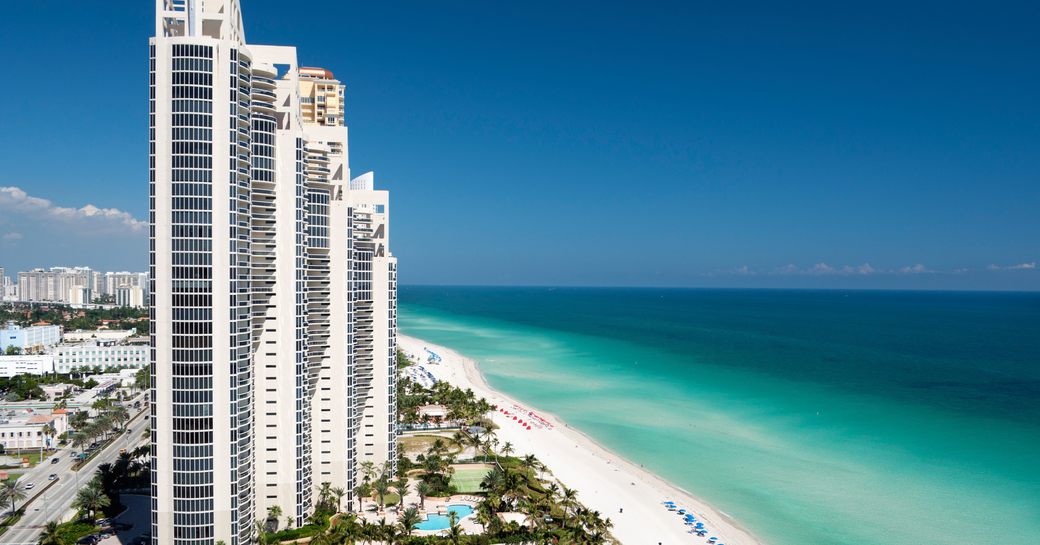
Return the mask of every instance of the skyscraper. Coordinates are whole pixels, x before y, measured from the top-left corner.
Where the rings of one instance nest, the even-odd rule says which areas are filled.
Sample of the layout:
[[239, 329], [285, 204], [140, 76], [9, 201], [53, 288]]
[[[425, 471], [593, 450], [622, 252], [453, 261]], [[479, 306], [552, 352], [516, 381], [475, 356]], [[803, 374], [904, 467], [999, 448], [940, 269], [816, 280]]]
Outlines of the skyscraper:
[[[269, 507], [277, 506], [299, 526], [313, 510], [317, 488], [324, 482], [353, 490], [360, 460], [396, 463], [396, 394], [394, 360], [396, 341], [396, 263], [388, 248], [387, 193], [350, 183], [342, 84], [326, 70], [298, 67], [295, 48], [247, 44], [238, 0], [157, 0], [155, 37], [150, 41], [150, 172], [152, 367], [152, 533], [154, 545], [246, 545]], [[318, 95], [335, 109], [313, 107]], [[302, 98], [312, 99], [306, 113]]]

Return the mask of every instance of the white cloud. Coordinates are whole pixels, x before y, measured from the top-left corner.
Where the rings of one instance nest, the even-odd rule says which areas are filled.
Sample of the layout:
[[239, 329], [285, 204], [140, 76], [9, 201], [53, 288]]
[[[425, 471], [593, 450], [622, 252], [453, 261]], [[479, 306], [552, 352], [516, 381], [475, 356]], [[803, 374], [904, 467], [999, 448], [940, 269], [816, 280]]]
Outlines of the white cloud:
[[751, 275], [756, 274], [746, 265], [742, 265], [736, 269], [736, 273], [739, 275]]
[[13, 241], [20, 240], [24, 238], [22, 234], [17, 232], [11, 232], [9, 233], [5, 233], [1, 238], [6, 241]]
[[922, 264], [915, 264], [915, 265], [904, 267], [900, 269], [899, 268], [899, 272], [905, 274], [921, 274], [935, 272], [928, 269]]
[[136, 219], [128, 212], [114, 208], [101, 208], [89, 203], [79, 208], [57, 206], [49, 200], [29, 195], [23, 190], [17, 187], [0, 187], [0, 212], [19, 215], [34, 221], [41, 222], [57, 221], [74, 227], [78, 233], [93, 234], [99, 232], [128, 232], [132, 234], [147, 233], [147, 222]]
[[1005, 266], [1001, 266], [994, 264], [989, 265], [987, 269], [992, 271], [1005, 270], [1033, 270], [1037, 268], [1037, 262], [1027, 262], [1011, 265]]
[[835, 268], [831, 266], [824, 262], [820, 262], [812, 266], [808, 271], [811, 274], [830, 274], [835, 272]]
[[796, 274], [800, 271], [797, 266], [793, 264], [788, 264], [778, 268], [774, 271], [778, 274]]

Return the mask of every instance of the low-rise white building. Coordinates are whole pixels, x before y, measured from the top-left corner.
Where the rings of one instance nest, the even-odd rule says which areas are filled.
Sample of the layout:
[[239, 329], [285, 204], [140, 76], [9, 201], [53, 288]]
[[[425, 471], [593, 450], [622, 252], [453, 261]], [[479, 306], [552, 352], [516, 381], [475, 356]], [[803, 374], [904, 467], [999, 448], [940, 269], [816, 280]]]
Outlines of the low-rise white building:
[[42, 355], [0, 355], [0, 377], [5, 378], [9, 378], [23, 374], [40, 375], [54, 372], [54, 356], [49, 354]]
[[75, 343], [89, 341], [113, 341], [118, 342], [126, 340], [136, 334], [137, 330], [132, 328], [128, 330], [102, 329], [92, 330], [77, 330], [70, 332], [65, 332], [63, 336], [63, 341], [67, 343]]
[[[7, 415], [0, 416], [0, 442], [6, 450], [50, 448], [57, 446], [58, 437], [68, 431], [68, 422], [67, 415], [62, 409], [50, 414], [38, 414], [34, 412], [21, 412], [9, 411]], [[46, 424], [51, 424], [54, 429], [53, 434], [45, 433]]]
[[149, 356], [149, 347], [136, 345], [120, 345], [109, 342], [99, 342], [95, 341], [72, 345], [62, 345], [57, 347], [54, 359], [54, 368], [57, 373], [69, 373], [97, 367], [103, 370], [109, 368], [128, 369], [138, 369], [148, 364]]
[[29, 327], [23, 327], [10, 323], [0, 331], [0, 349], [4, 349], [10, 346], [14, 346], [24, 351], [31, 349], [37, 349], [46, 348], [57, 345], [61, 340], [61, 327], [56, 325], [37, 325]]

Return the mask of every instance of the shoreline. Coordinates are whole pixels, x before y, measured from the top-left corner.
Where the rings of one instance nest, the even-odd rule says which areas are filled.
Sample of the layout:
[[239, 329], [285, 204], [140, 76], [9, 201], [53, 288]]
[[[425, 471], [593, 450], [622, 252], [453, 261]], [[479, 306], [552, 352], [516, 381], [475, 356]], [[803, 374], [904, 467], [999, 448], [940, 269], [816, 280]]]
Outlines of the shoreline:
[[[707, 543], [707, 536], [719, 537], [718, 542], [733, 545], [764, 545], [762, 541], [743, 528], [730, 516], [690, 493], [639, 465], [611, 451], [583, 432], [571, 426], [555, 415], [527, 405], [491, 387], [476, 362], [452, 349], [399, 333], [398, 345], [407, 354], [424, 356], [427, 346], [442, 357], [439, 364], [420, 363], [436, 377], [463, 389], [471, 388], [475, 394], [512, 413], [514, 405], [535, 413], [552, 426], [525, 428], [499, 410], [491, 418], [499, 427], [496, 432], [501, 444], [511, 441], [517, 455], [534, 454], [544, 463], [555, 478], [577, 491], [579, 500], [592, 510], [598, 511], [614, 523], [611, 533], [623, 544], [675, 545], [681, 543]], [[664, 500], [670, 500], [695, 515], [698, 521], [704, 523], [709, 532], [705, 538], [690, 534], [679, 516], [662, 505]]]

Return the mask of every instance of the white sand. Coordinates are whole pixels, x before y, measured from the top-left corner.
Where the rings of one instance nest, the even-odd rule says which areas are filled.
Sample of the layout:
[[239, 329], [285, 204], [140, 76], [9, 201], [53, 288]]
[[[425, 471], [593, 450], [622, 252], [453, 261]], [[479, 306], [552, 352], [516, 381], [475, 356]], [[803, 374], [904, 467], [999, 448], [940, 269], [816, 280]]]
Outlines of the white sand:
[[[547, 420], [553, 427], [527, 429], [500, 412], [494, 413], [494, 421], [500, 427], [496, 432], [501, 444], [511, 441], [518, 455], [535, 454], [563, 484], [578, 491], [580, 501], [590, 509], [598, 511], [613, 522], [613, 535], [625, 545], [653, 545], [704, 544], [711, 535], [727, 545], [752, 545], [762, 543], [739, 526], [729, 517], [686, 492], [603, 448], [581, 432], [569, 427], [557, 417], [520, 403], [490, 388], [474, 362], [452, 350], [414, 338], [398, 335], [399, 346], [406, 354], [418, 356], [425, 361], [425, 346], [443, 358], [439, 365], [424, 365], [437, 378], [464, 389], [471, 388], [478, 396], [512, 412], [513, 405], [522, 406]], [[710, 531], [705, 538], [690, 534], [678, 514], [666, 510], [661, 503], [670, 499], [694, 515]]]

